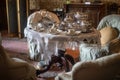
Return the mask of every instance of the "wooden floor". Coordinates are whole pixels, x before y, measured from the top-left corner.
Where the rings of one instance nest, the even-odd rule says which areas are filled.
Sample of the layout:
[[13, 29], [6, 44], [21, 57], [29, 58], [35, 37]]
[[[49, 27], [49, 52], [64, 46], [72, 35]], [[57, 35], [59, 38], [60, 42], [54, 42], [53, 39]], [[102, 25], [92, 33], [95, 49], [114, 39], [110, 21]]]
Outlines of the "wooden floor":
[[6, 30], [1, 30], [0, 32], [2, 37], [11, 37], [9, 38], [19, 37], [15, 34], [8, 34], [8, 31]]

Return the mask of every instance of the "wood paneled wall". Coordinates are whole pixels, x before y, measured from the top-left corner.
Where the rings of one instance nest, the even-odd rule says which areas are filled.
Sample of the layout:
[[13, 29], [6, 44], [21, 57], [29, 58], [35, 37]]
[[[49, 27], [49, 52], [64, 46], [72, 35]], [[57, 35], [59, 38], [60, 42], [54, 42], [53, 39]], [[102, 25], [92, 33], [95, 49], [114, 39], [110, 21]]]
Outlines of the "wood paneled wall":
[[107, 2], [114, 2], [120, 4], [120, 0], [101, 0], [101, 1], [106, 3]]
[[[63, 4], [66, 3], [67, 0], [50, 0], [52, 1], [46, 0], [30, 0], [30, 9], [36, 9], [34, 8], [39, 9], [43, 9], [52, 10], [56, 8], [63, 8]], [[88, 1], [94, 2], [95, 1], [102, 1], [103, 3], [114, 2], [120, 4], [120, 0], [87, 0]], [[79, 2], [87, 1], [85, 0], [70, 0], [72, 4], [73, 3], [81, 3]]]

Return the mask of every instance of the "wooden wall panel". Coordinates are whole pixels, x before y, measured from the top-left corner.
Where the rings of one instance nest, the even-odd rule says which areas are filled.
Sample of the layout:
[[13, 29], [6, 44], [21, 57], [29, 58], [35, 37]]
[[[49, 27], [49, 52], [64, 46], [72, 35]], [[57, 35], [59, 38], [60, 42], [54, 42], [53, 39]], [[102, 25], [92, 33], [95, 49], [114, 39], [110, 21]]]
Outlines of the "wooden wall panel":
[[26, 27], [27, 21], [27, 11], [26, 4], [26, 0], [6, 0], [6, 5], [7, 13], [8, 27], [8, 33], [19, 37], [21, 38], [24, 37], [24, 28]]

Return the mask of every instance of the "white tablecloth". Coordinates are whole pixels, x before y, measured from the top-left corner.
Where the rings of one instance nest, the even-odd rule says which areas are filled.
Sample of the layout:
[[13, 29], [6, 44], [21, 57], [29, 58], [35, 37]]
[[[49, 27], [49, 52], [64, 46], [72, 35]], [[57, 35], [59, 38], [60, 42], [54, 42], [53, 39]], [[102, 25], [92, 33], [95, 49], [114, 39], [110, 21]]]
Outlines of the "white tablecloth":
[[[63, 49], [65, 49], [67, 47], [71, 47], [71, 44], [73, 47], [73, 44], [70, 43], [77, 43], [78, 46], [82, 41], [87, 41], [89, 43], [93, 42], [97, 44], [100, 44], [100, 35], [98, 31], [94, 29], [94, 31], [90, 33], [82, 33], [78, 35], [74, 36], [67, 35], [62, 33], [58, 34], [47, 33], [43, 32], [38, 32], [28, 28], [25, 28], [24, 35], [25, 33], [25, 37], [27, 37], [28, 45], [29, 46], [30, 58], [36, 60], [36, 59], [39, 60], [43, 59], [42, 53], [44, 56], [44, 60], [49, 61], [51, 55], [53, 54], [57, 55], [57, 52], [58, 48]], [[75, 47], [77, 45], [75, 44], [74, 44]]]

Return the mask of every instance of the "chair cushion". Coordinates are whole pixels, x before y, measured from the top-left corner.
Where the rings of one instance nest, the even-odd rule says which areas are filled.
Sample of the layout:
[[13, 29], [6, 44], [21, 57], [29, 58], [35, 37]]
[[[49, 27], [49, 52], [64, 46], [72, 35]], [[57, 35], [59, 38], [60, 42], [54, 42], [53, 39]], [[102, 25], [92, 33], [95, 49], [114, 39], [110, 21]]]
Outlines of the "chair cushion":
[[109, 26], [108, 26], [106, 27], [105, 27], [100, 30], [101, 38], [101, 44], [104, 45], [110, 41], [118, 37], [119, 34], [117, 29], [115, 28], [113, 28]]
[[102, 49], [99, 45], [95, 44], [87, 44], [83, 43], [79, 46], [80, 54], [80, 61], [85, 61], [94, 60], [100, 57], [102, 57], [106, 55], [108, 55], [108, 53], [106, 49], [104, 48], [106, 47], [102, 47]]

